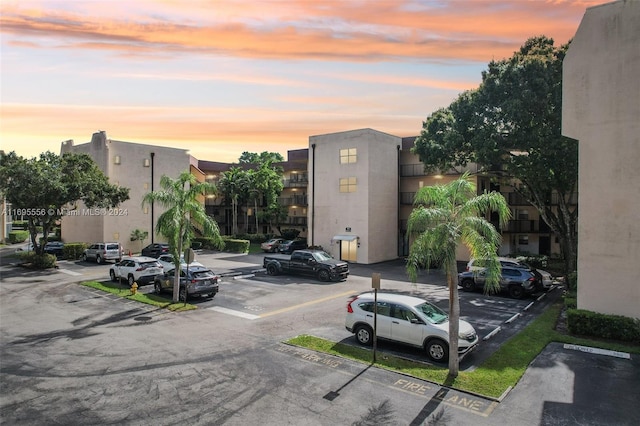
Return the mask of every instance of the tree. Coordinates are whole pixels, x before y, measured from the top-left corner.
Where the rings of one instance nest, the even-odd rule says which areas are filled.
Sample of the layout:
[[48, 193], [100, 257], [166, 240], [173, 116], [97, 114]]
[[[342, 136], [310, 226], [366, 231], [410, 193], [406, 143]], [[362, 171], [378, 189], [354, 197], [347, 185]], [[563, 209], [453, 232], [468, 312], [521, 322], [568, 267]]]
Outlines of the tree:
[[144, 245], [144, 241], [148, 236], [148, 231], [143, 231], [139, 229], [134, 229], [136, 230], [133, 230], [130, 237], [131, 241], [140, 241], [140, 247], [142, 251], [142, 246]]
[[245, 193], [248, 184], [247, 173], [246, 171], [238, 167], [233, 167], [229, 170], [222, 173], [218, 185], [225, 197], [231, 201], [232, 209], [232, 234], [237, 236], [238, 232], [237, 216], [238, 212], [239, 198]]
[[[24, 212], [21, 216], [28, 224], [31, 242], [37, 255], [42, 256], [48, 239], [48, 234], [67, 212], [78, 208], [78, 202], [82, 201], [87, 208], [102, 208], [115, 207], [129, 198], [129, 189], [110, 184], [107, 178], [88, 154], [66, 153], [60, 156], [48, 151], [36, 158], [26, 159], [13, 152], [0, 155], [0, 190], [16, 212]], [[40, 230], [44, 235], [40, 242], [37, 237]]]
[[217, 223], [211, 217], [207, 215], [204, 207], [199, 200], [199, 196], [216, 193], [216, 186], [207, 182], [198, 182], [195, 176], [186, 170], [175, 180], [165, 175], [161, 176], [160, 183], [161, 190], [148, 193], [143, 197], [142, 204], [158, 203], [167, 210], [158, 217], [156, 225], [156, 232], [166, 238], [169, 244], [169, 249], [173, 258], [175, 269], [173, 293], [173, 302], [179, 301], [181, 263], [180, 259], [183, 248], [189, 247], [194, 234], [194, 223], [198, 225], [204, 236], [212, 238], [215, 247], [220, 248], [224, 246]]
[[449, 294], [449, 376], [456, 377], [459, 371], [458, 344], [460, 310], [458, 293], [456, 252], [459, 245], [464, 243], [473, 258], [487, 258], [487, 275], [485, 291], [492, 292], [499, 288], [500, 267], [496, 254], [501, 242], [501, 234], [482, 216], [490, 212], [497, 212], [500, 223], [505, 224], [510, 217], [510, 211], [505, 199], [500, 193], [494, 192], [476, 195], [476, 186], [469, 180], [469, 176], [466, 172], [460, 178], [445, 185], [421, 187], [415, 195], [414, 203], [415, 207], [408, 220], [408, 233], [413, 240], [407, 261], [407, 270], [410, 280], [415, 283], [420, 265], [440, 264], [445, 270]]
[[542, 36], [529, 39], [511, 58], [489, 63], [488, 69], [482, 73], [482, 82], [479, 88], [462, 93], [449, 107], [436, 111], [424, 122], [421, 134], [416, 140], [413, 151], [425, 165], [425, 171], [443, 171], [473, 163], [497, 177], [501, 184], [510, 186], [539, 211], [542, 218], [559, 239], [567, 273], [575, 270], [577, 258], [577, 182], [578, 152], [577, 141], [561, 136], [562, 86], [562, 62], [568, 46], [554, 47], [552, 39]]
[[285, 161], [281, 154], [273, 152], [263, 151], [261, 154], [244, 151], [239, 158], [239, 164], [260, 164], [267, 163], [280, 162]]

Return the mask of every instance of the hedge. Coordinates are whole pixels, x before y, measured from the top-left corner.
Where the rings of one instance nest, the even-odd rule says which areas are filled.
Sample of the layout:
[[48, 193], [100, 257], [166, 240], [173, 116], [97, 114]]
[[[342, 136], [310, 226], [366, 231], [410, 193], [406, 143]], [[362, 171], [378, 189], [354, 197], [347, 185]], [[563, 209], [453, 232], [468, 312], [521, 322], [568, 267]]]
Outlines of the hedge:
[[587, 336], [636, 343], [640, 343], [640, 320], [623, 316], [603, 314], [581, 309], [567, 309], [567, 325], [570, 332], [576, 335]]
[[9, 243], [13, 244], [18, 243], [20, 243], [26, 241], [29, 236], [29, 232], [24, 230], [14, 230], [9, 232], [8, 237]]

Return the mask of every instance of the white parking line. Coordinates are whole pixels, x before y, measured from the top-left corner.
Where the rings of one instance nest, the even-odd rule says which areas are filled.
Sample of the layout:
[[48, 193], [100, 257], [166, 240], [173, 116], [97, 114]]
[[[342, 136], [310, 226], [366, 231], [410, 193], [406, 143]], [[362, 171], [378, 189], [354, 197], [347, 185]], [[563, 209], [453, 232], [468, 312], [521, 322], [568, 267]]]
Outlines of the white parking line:
[[240, 317], [245, 319], [254, 320], [260, 318], [260, 316], [252, 314], [247, 313], [240, 311], [229, 309], [222, 307], [214, 306], [206, 309], [210, 310], [230, 315]]

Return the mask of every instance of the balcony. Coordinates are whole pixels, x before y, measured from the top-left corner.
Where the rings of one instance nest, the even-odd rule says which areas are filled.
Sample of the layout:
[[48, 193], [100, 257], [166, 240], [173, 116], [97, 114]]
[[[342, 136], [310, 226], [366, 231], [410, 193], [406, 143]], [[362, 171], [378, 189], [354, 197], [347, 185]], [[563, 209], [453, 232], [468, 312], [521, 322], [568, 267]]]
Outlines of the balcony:
[[308, 187], [308, 178], [306, 174], [294, 174], [296, 175], [291, 175], [291, 177], [287, 179], [283, 179], [284, 188], [304, 188]]
[[417, 192], [401, 192], [400, 195], [400, 204], [405, 205], [411, 205], [413, 204], [416, 193]]
[[278, 202], [280, 205], [287, 206], [307, 206], [308, 204], [308, 199], [307, 195], [293, 195], [295, 196], [288, 197], [284, 197], [278, 198]]

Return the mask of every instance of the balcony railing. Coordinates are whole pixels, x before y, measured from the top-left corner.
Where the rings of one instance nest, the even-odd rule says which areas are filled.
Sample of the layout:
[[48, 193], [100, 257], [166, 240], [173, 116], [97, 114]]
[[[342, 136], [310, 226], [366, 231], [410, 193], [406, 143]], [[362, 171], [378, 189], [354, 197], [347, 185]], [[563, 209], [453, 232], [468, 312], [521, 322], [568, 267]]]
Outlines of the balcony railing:
[[413, 204], [416, 193], [417, 192], [401, 192], [400, 195], [400, 203], [403, 205], [411, 205]]
[[288, 179], [284, 179], [283, 182], [285, 188], [294, 188], [307, 187], [308, 185], [308, 178], [306, 174], [301, 174], [303, 175], [295, 175]]
[[296, 196], [288, 197], [284, 197], [278, 198], [278, 202], [280, 205], [287, 206], [294, 206], [292, 205], [301, 206], [307, 206], [308, 204], [308, 199], [307, 195], [294, 195]]

